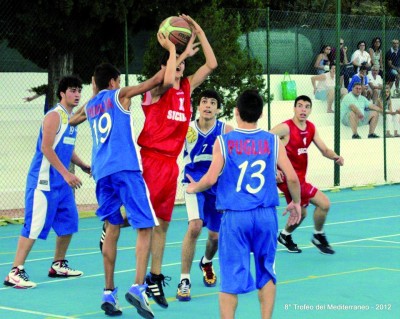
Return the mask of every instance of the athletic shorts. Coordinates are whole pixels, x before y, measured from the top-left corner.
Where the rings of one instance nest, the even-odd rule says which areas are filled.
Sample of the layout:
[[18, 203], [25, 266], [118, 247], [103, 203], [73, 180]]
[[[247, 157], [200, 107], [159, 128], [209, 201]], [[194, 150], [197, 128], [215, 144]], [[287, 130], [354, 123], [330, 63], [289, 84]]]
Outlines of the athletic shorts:
[[[211, 231], [215, 232], [219, 232], [220, 225], [221, 223], [222, 213], [216, 209], [216, 195], [209, 192], [205, 191], [204, 192], [193, 194], [189, 194], [185, 192], [185, 200], [188, 217], [188, 221], [199, 219], [203, 220], [203, 227], [207, 227]], [[184, 184], [184, 188], [186, 191], [187, 184]]]
[[96, 185], [96, 195], [99, 206], [95, 214], [103, 221], [107, 221], [114, 225], [124, 224], [124, 220], [120, 209], [122, 205], [125, 206], [126, 216], [130, 224], [133, 228], [150, 228], [159, 224], [156, 218], [149, 199], [149, 194], [147, 188], [140, 171], [121, 171], [99, 179]]
[[321, 91], [316, 91], [315, 96], [315, 97], [317, 100], [326, 101], [327, 99], [327, 90], [319, 90]]
[[[318, 191], [318, 189], [314, 186], [313, 185], [306, 182], [304, 182], [300, 184], [301, 188], [301, 206], [306, 208], [309, 204], [311, 199], [315, 196]], [[292, 200], [287, 184], [288, 183], [277, 183], [278, 187], [283, 193], [286, 199], [287, 203], [290, 203]]]
[[169, 222], [171, 219], [174, 206], [177, 189], [177, 181], [179, 173], [179, 169], [177, 163], [177, 159], [173, 157], [164, 156], [160, 154], [141, 149], [141, 153], [143, 169], [143, 176], [150, 193], [150, 199], [157, 217], [165, 221]]
[[32, 188], [27, 188], [25, 195], [25, 221], [21, 232], [21, 236], [33, 239], [46, 239], [52, 227], [57, 235], [60, 236], [70, 235], [78, 231], [78, 213], [72, 189], [68, 184], [66, 184], [50, 191], [44, 191]]
[[[258, 208], [253, 210], [243, 211], [225, 211], [222, 218], [219, 236], [220, 287], [221, 292], [232, 294], [243, 294], [264, 287], [271, 279], [276, 285], [275, 262], [275, 257], [277, 246], [277, 241], [278, 225], [276, 207], [271, 208]], [[254, 280], [252, 276], [250, 262], [251, 252], [253, 252], [256, 275]]]
[[[368, 111], [364, 111], [364, 118], [358, 122], [358, 126], [368, 125], [370, 121], [370, 112]], [[344, 112], [342, 116], [342, 124], [346, 126], [350, 127], [350, 112]]]

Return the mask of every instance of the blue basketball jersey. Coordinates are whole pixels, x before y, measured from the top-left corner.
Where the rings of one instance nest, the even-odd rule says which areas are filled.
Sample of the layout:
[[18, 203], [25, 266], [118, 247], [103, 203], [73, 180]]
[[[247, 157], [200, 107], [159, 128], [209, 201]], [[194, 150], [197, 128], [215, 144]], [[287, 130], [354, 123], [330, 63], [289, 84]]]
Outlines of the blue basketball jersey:
[[91, 129], [93, 142], [92, 151], [92, 172], [95, 182], [104, 177], [120, 171], [141, 171], [140, 158], [134, 133], [133, 124], [129, 111], [125, 110], [119, 101], [118, 97], [120, 90], [103, 90], [97, 94], [94, 98], [89, 101], [85, 108], [85, 110]]
[[203, 133], [197, 125], [197, 120], [195, 120], [190, 123], [187, 135], [185, 140], [184, 155], [184, 174], [182, 182], [185, 183], [189, 183], [189, 181], [185, 174], [191, 175], [196, 181], [199, 181], [203, 175], [207, 172], [212, 160], [212, 152], [214, 143], [217, 137], [225, 133], [225, 123], [217, 120], [214, 125], [207, 133]]
[[[58, 171], [54, 168], [43, 154], [41, 149], [43, 136], [43, 122], [42, 122], [36, 146], [36, 150], [28, 172], [27, 181], [27, 188], [40, 189], [38, 190], [48, 191], [66, 184], [65, 180]], [[69, 125], [68, 123], [70, 115], [61, 104], [58, 104], [45, 115], [46, 116], [52, 112], [57, 112], [60, 117], [60, 124], [54, 140], [53, 148], [58, 157], [65, 167], [69, 167], [74, 149], [77, 132], [77, 128]]]
[[260, 129], [249, 130], [239, 129], [235, 130], [224, 135], [219, 136], [218, 139], [221, 146], [221, 151], [225, 161], [224, 166], [218, 180], [217, 193], [217, 210], [251, 210], [260, 207], [273, 207], [279, 205], [278, 193], [276, 183], [276, 173], [279, 142], [277, 136]]

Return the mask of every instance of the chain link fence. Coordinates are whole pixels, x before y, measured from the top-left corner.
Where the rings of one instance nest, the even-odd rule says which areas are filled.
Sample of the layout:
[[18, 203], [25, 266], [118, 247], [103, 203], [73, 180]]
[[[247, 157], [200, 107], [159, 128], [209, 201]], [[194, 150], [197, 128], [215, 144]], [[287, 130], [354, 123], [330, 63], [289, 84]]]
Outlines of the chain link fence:
[[[328, 56], [329, 63], [333, 63], [339, 47], [339, 38], [343, 40], [342, 49], [346, 47], [347, 63], [341, 58], [342, 87], [346, 89], [349, 79], [356, 71], [350, 63], [360, 41], [365, 41], [364, 51], [368, 52], [375, 37], [381, 39], [380, 53], [382, 57], [380, 72], [386, 86], [388, 72], [385, 55], [392, 48], [392, 40], [400, 38], [400, 19], [394, 18], [359, 16], [341, 16], [341, 30], [336, 30], [336, 15], [257, 10], [227, 11], [230, 15], [237, 15], [243, 33], [238, 39], [241, 48], [262, 64], [262, 75], [270, 89], [266, 111], [267, 117], [260, 122], [261, 128], [268, 129], [293, 116], [293, 100], [283, 100], [281, 84], [286, 72], [296, 84], [297, 95], [309, 95], [313, 101], [313, 110], [309, 120], [315, 123], [321, 137], [330, 148], [335, 148], [345, 159], [345, 165], [335, 173], [333, 162], [323, 158], [316, 147], [309, 148], [309, 181], [322, 189], [337, 187], [349, 187], [396, 182], [400, 182], [399, 157], [399, 138], [384, 138], [386, 129], [395, 129], [386, 125], [381, 113], [375, 133], [382, 137], [378, 139], [367, 139], [368, 126], [358, 128], [362, 140], [353, 140], [351, 130], [340, 123], [340, 101], [336, 99], [333, 103], [334, 113], [327, 113], [327, 102], [316, 99], [311, 78], [317, 74], [316, 62], [323, 46], [328, 46], [332, 49]], [[25, 31], [18, 22], [0, 30], [0, 75], [1, 79], [0, 102], [0, 127], [1, 131], [0, 166], [0, 216], [21, 217], [23, 213], [26, 176], [33, 155], [46, 101], [46, 93], [29, 101], [23, 100], [36, 94], [27, 90], [49, 83], [48, 68], [33, 61], [42, 60], [34, 56], [35, 52], [25, 52], [23, 46], [16, 50], [12, 44]], [[99, 49], [98, 56], [92, 50], [97, 34], [86, 34], [81, 42], [74, 44], [71, 52], [74, 63], [73, 73], [92, 73], [95, 65], [104, 60], [105, 52]], [[143, 44], [156, 35], [156, 30], [142, 30], [127, 36], [129, 48], [138, 48], [129, 54], [129, 74], [127, 78], [123, 74], [121, 83], [138, 84], [136, 76], [141, 70], [144, 51]], [[83, 187], [75, 192], [80, 210], [94, 209], [96, 205], [94, 181], [78, 170], [76, 174], [83, 180]], [[87, 124], [81, 124], [75, 150], [87, 163], [91, 161], [91, 143], [90, 130]], [[133, 100], [132, 116], [136, 125], [136, 136], [140, 133], [144, 120], [139, 97]], [[119, 39], [115, 40], [112, 51], [125, 51], [125, 31], [121, 27]], [[396, 83], [391, 87], [393, 108], [400, 109], [400, 100], [395, 93]], [[92, 92], [90, 85], [84, 85], [81, 102], [90, 98]], [[224, 57], [216, 53], [220, 68], [224, 68]], [[182, 201], [183, 193], [179, 187], [176, 202]], [[52, 53], [37, 51], [41, 56]], [[235, 121], [227, 120], [231, 125], [236, 126]], [[122, 62], [119, 68], [126, 73]], [[219, 39], [213, 37], [211, 44]], [[42, 39], [49, 42], [53, 39]], [[84, 59], [93, 61], [88, 63]]]

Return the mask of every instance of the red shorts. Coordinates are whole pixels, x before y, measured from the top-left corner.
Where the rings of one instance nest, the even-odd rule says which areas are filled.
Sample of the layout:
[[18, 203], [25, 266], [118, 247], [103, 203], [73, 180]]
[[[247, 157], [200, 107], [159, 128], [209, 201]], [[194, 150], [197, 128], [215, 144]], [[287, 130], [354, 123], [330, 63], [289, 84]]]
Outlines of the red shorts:
[[[302, 207], [306, 207], [309, 205], [310, 201], [315, 195], [318, 191], [318, 189], [311, 184], [307, 183], [308, 182], [304, 182], [300, 184], [301, 188], [301, 205]], [[279, 183], [277, 184], [278, 188], [282, 191], [286, 199], [287, 203], [290, 203], [292, 200], [287, 184], [288, 183], [282, 182], [284, 183]]]
[[177, 189], [177, 182], [179, 171], [176, 158], [167, 156], [147, 150], [141, 149], [141, 153], [143, 169], [143, 177], [149, 190], [151, 202], [156, 216], [161, 219], [169, 222], [171, 219], [174, 206]]

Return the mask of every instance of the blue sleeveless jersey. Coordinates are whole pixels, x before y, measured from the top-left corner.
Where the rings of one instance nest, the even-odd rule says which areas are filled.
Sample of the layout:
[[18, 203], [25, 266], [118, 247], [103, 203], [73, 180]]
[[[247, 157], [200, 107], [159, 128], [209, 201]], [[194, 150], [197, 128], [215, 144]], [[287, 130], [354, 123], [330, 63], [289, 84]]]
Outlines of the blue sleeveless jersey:
[[224, 135], [218, 137], [225, 163], [218, 180], [217, 193], [217, 203], [216, 205], [218, 210], [251, 210], [260, 207], [274, 207], [279, 205], [279, 201], [276, 180], [276, 173], [279, 142], [277, 136], [260, 129], [248, 130], [240, 129], [237, 129]]
[[[27, 188], [33, 188], [45, 191], [50, 191], [55, 188], [65, 185], [66, 183], [64, 179], [58, 171], [54, 168], [43, 154], [41, 150], [43, 135], [43, 122], [42, 122], [36, 146], [36, 150], [32, 161], [30, 167], [27, 178]], [[77, 132], [77, 128], [69, 125], [68, 123], [70, 116], [66, 109], [60, 104], [57, 105], [47, 112], [46, 116], [52, 112], [57, 112], [60, 117], [60, 125], [56, 134], [53, 146], [53, 148], [58, 157], [65, 167], [68, 168], [70, 164], [75, 144]]]
[[199, 181], [204, 174], [208, 171], [212, 160], [212, 152], [214, 143], [217, 137], [225, 133], [225, 123], [217, 120], [214, 126], [207, 133], [203, 133], [199, 128], [197, 124], [197, 120], [190, 123], [187, 135], [185, 140], [184, 157], [184, 174], [182, 182], [185, 183], [189, 183], [189, 181], [185, 174], [191, 175], [195, 181]]
[[133, 123], [130, 115], [130, 111], [125, 110], [118, 100], [119, 90], [103, 90], [97, 94], [94, 98], [89, 101], [85, 108], [85, 110], [91, 129], [93, 142], [92, 151], [92, 173], [96, 182], [100, 179], [120, 171], [141, 171], [141, 167], [139, 160], [140, 156], [138, 150], [134, 134]]

